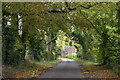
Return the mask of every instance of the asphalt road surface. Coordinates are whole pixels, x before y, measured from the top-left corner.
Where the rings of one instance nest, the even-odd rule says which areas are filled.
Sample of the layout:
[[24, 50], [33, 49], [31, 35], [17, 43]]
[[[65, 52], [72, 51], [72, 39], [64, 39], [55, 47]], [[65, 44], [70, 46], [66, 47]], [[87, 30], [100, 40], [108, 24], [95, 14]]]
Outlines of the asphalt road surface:
[[79, 64], [76, 62], [72, 60], [68, 59], [61, 59], [64, 60], [56, 65], [56, 66], [46, 73], [45, 73], [38, 78], [83, 78], [83, 75], [80, 71]]

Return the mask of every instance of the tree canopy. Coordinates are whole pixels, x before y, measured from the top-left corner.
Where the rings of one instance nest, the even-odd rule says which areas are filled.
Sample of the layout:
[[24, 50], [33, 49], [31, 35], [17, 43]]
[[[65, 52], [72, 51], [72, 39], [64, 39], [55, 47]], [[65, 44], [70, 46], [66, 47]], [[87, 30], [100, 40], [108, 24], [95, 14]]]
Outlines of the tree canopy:
[[[3, 19], [3, 23], [2, 21], [3, 27], [3, 62], [7, 64], [19, 64], [21, 60], [24, 60], [26, 54], [31, 54], [33, 55], [35, 60], [52, 60], [57, 58], [62, 52], [62, 44], [59, 42], [61, 41], [69, 45], [76, 45], [76, 46], [81, 53], [79, 56], [81, 58], [98, 62], [101, 64], [106, 65], [110, 65], [113, 67], [115, 64], [118, 65], [120, 55], [119, 54], [120, 47], [118, 44], [120, 40], [118, 40], [119, 36], [119, 29], [120, 23], [119, 25], [120, 19], [120, 8], [119, 3], [114, 3], [108, 2], [110, 3], [98, 2], [44, 2], [46, 3], [40, 2], [23, 2], [18, 2], [20, 3], [14, 2], [4, 2], [2, 6], [3, 14], [2, 13]], [[59, 44], [58, 46], [57, 42], [58, 40]], [[73, 42], [73, 44], [70, 43]]]

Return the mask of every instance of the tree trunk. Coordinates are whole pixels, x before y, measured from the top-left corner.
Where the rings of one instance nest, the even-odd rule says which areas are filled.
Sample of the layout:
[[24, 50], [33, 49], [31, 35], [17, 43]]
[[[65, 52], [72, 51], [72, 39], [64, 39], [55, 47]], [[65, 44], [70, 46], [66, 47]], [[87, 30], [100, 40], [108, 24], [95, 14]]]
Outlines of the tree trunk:
[[22, 40], [21, 41], [24, 48], [22, 54], [22, 59], [25, 60], [26, 51], [27, 45], [28, 33], [24, 30], [23, 29]]
[[117, 9], [118, 15], [117, 13], [118, 21], [118, 34], [119, 38], [117, 39], [119, 39], [118, 44], [120, 44], [120, 2], [118, 2], [117, 5]]
[[102, 39], [101, 52], [102, 50], [102, 58], [103, 62], [102, 65], [109, 65], [110, 61], [109, 60], [109, 53], [107, 45], [109, 43], [108, 40], [109, 37], [107, 33], [107, 30], [104, 30], [101, 37]]

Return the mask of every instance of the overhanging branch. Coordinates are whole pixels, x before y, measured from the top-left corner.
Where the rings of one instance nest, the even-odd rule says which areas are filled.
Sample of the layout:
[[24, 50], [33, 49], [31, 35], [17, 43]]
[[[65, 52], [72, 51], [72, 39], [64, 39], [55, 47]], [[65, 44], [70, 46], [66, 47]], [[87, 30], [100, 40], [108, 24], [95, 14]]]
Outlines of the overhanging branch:
[[[94, 25], [84, 14], [80, 11], [80, 12], [84, 17], [92, 26], [97, 32], [102, 38], [104, 35], [104, 33], [101, 33]], [[113, 45], [112, 41], [111, 43], [110, 41], [111, 45]]]
[[100, 31], [96, 28], [92, 22], [80, 11], [80, 12], [83, 16], [92, 26], [97, 32], [100, 36], [101, 35]]
[[[76, 7], [72, 8], [70, 8], [70, 5], [69, 7], [68, 2], [65, 3], [65, 4], [68, 10], [71, 11], [75, 10], [80, 7], [85, 8], [83, 9], [88, 9], [97, 5], [101, 3], [103, 2], [93, 4], [93, 5], [84, 6], [82, 5], [81, 4]], [[67, 11], [65, 10], [57, 11], [59, 10], [52, 10], [47, 12], [52, 13], [67, 13]]]

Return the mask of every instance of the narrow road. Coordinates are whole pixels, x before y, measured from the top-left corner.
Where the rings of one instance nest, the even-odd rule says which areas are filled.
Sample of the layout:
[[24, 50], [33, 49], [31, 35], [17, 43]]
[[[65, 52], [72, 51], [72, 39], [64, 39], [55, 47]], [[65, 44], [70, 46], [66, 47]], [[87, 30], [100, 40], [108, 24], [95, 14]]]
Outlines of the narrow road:
[[42, 76], [38, 78], [82, 78], [83, 76], [79, 69], [80, 69], [79, 66], [79, 64], [74, 61], [70, 59], [62, 59], [63, 61], [59, 63], [53, 68], [48, 72], [43, 74], [44, 75], [40, 75]]

